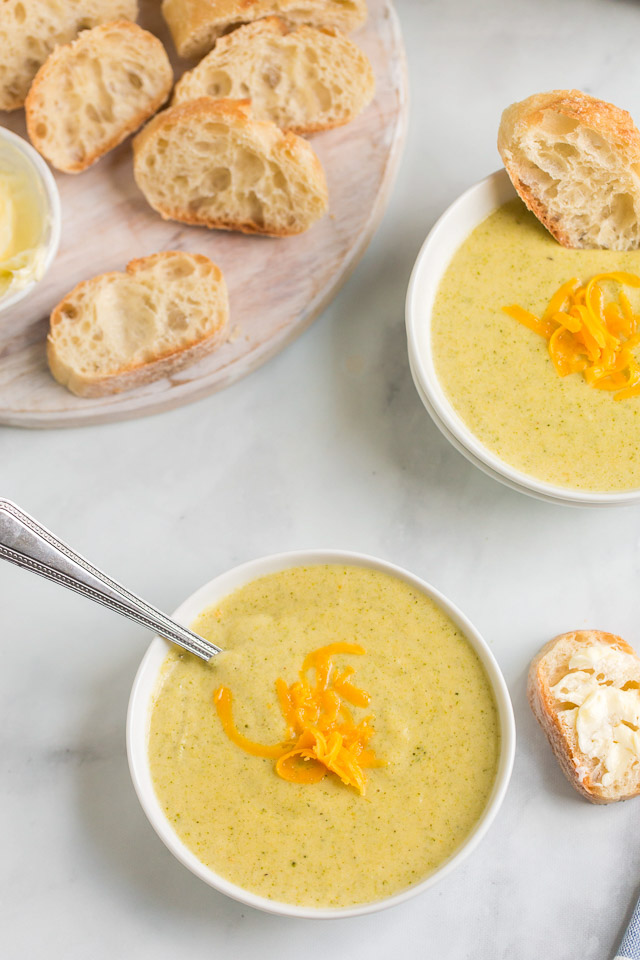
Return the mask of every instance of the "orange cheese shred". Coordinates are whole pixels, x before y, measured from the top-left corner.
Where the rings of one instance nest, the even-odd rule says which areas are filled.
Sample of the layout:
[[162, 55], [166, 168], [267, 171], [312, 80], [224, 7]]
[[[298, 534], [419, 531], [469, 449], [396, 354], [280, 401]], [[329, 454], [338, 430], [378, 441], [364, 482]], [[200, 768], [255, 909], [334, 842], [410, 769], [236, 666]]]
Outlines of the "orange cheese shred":
[[640, 288], [640, 277], [620, 270], [596, 275], [583, 284], [575, 278], [566, 281], [552, 296], [541, 318], [518, 305], [509, 305], [501, 308], [505, 313], [547, 340], [549, 355], [557, 374], [562, 377], [579, 372], [588, 384], [596, 389], [613, 392], [615, 401], [640, 395], [640, 366], [632, 352], [640, 343], [640, 314], [634, 313], [631, 302], [621, 288], [616, 299], [607, 301], [603, 283]]
[[228, 688], [221, 686], [214, 693], [214, 702], [225, 733], [239, 747], [252, 755], [276, 759], [280, 757], [282, 752], [281, 745], [268, 746], [254, 742], [240, 734], [233, 721], [232, 706], [232, 694]]
[[[329, 772], [336, 774], [345, 785], [352, 786], [363, 796], [366, 790], [365, 769], [385, 765], [368, 745], [374, 733], [371, 714], [357, 723], [345, 701], [356, 707], [363, 708], [369, 706], [370, 696], [351, 681], [355, 669], [347, 666], [340, 673], [332, 662], [335, 655], [364, 655], [365, 651], [360, 645], [337, 642], [311, 652], [304, 659], [298, 680], [288, 686], [282, 678], [275, 680], [276, 695], [285, 724], [284, 740], [274, 745], [261, 745], [240, 734], [233, 720], [231, 691], [222, 685], [214, 693], [214, 703], [225, 733], [234, 744], [252, 755], [274, 759], [276, 773], [287, 781], [303, 784], [317, 783]], [[311, 671], [315, 673], [313, 682], [308, 678]]]
[[548, 339], [551, 335], [554, 329], [552, 324], [538, 318], [532, 313], [517, 305], [512, 305], [503, 307], [503, 311], [510, 315], [514, 319], [528, 327], [534, 332]]

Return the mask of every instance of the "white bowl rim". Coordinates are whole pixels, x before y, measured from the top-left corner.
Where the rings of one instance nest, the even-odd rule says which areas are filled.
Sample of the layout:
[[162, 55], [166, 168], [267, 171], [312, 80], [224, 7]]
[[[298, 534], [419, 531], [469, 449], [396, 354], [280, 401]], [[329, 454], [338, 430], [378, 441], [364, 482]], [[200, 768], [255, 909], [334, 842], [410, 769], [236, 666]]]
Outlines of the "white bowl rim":
[[[553, 485], [518, 470], [497, 456], [478, 439], [454, 409], [438, 380], [432, 355], [430, 331], [432, 305], [440, 281], [455, 251], [482, 220], [510, 198], [516, 198], [516, 193], [505, 170], [501, 168], [464, 191], [443, 213], [429, 232], [419, 252], [411, 274], [406, 300], [406, 326], [410, 364], [413, 378], [424, 405], [441, 431], [454, 445], [469, 460], [489, 475], [512, 488], [545, 501], [580, 506], [621, 506], [640, 502], [640, 488], [616, 492], [588, 491]], [[455, 236], [455, 245], [441, 269], [432, 264], [446, 236]], [[473, 207], [485, 208], [480, 218], [473, 215]], [[464, 221], [464, 227], [451, 227], [454, 220]]]
[[439, 591], [420, 578], [395, 564], [353, 551], [322, 549], [311, 549], [276, 554], [246, 562], [219, 575], [204, 585], [184, 601], [172, 615], [177, 621], [188, 625], [206, 608], [241, 586], [262, 576], [292, 567], [329, 564], [341, 564], [376, 569], [403, 580], [433, 599], [459, 627], [479, 657], [489, 678], [498, 709], [501, 737], [500, 757], [493, 789], [482, 816], [464, 842], [450, 858], [423, 881], [387, 898], [344, 908], [319, 908], [298, 906], [258, 896], [226, 880], [204, 865], [182, 842], [168, 821], [155, 794], [148, 763], [147, 741], [151, 701], [161, 666], [171, 645], [159, 636], [154, 638], [142, 660], [134, 681], [129, 702], [126, 727], [127, 753], [131, 777], [140, 803], [153, 828], [174, 856], [198, 877], [220, 892], [249, 906], [271, 913], [295, 918], [336, 919], [371, 913], [396, 905], [424, 891], [446, 876], [475, 849], [488, 830], [504, 799], [513, 767], [516, 733], [512, 704], [504, 678], [489, 646], [469, 620]]
[[60, 195], [56, 182], [50, 169], [42, 157], [26, 139], [4, 127], [0, 126], [0, 137], [13, 145], [31, 162], [42, 184], [48, 205], [49, 223], [48, 235], [46, 239], [46, 253], [42, 272], [39, 278], [31, 281], [24, 287], [18, 290], [11, 296], [5, 299], [0, 298], [0, 314], [14, 306], [31, 293], [38, 284], [43, 280], [54, 260], [60, 244], [62, 219]]
[[[497, 473], [481, 460], [476, 458], [445, 425], [431, 405], [410, 363], [410, 368], [416, 389], [424, 405], [436, 426], [453, 447], [482, 472], [493, 479], [515, 491], [526, 494], [532, 498], [546, 502], [558, 504], [558, 500], [553, 497], [534, 490], [525, 490], [518, 484], [506, 477]], [[565, 505], [572, 507], [592, 506], [569, 500], [565, 500]], [[608, 504], [598, 506], [619, 506], [619, 504], [607, 505]]]

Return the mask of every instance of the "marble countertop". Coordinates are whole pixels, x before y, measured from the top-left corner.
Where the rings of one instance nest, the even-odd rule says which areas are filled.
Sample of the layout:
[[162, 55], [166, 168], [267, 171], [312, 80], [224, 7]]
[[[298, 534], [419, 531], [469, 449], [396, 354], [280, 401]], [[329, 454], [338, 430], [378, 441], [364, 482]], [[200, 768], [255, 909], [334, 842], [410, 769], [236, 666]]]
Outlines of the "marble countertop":
[[524, 700], [527, 661], [545, 640], [566, 629], [591, 626], [620, 633], [639, 649], [640, 508], [589, 511], [538, 502], [504, 488], [467, 463], [441, 436], [423, 409], [410, 379], [403, 325], [404, 292], [417, 250], [436, 217], [463, 189], [499, 166], [494, 137], [502, 106], [538, 90], [574, 86], [611, 100], [640, 116], [640, 73], [635, 55], [640, 28], [640, 4], [627, 0], [484, 0], [398, 0], [412, 80], [412, 111], [405, 157], [388, 213], [360, 266], [331, 306], [304, 336], [261, 370], [217, 396], [171, 413], [123, 424], [57, 432], [0, 431], [1, 489], [117, 578], [169, 612], [197, 586], [236, 563], [264, 554], [311, 546], [356, 549], [391, 560], [427, 579], [459, 605], [487, 638], [505, 674], [514, 701], [519, 740], [512, 784], [499, 816], [476, 853], [437, 887], [397, 908], [373, 916], [341, 921], [296, 921], [264, 915], [218, 895], [186, 871], [160, 843], [138, 805], [127, 771], [124, 741], [125, 710], [134, 672], [149, 639], [144, 631], [73, 595], [5, 564], [0, 571], [3, 641], [0, 706], [3, 841], [2, 954], [8, 960], [67, 960], [251, 958], [437, 958], [441, 960], [609, 960], [640, 890], [639, 801], [602, 808], [582, 802], [563, 778]]

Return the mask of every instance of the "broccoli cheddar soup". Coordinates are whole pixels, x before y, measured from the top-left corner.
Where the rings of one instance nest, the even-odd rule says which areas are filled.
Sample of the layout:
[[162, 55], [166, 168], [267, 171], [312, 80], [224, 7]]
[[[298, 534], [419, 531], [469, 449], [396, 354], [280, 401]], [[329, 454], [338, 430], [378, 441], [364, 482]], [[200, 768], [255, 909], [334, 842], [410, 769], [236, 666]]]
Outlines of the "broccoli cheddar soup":
[[432, 345], [437, 376], [455, 410], [478, 439], [505, 462], [528, 475], [557, 486], [590, 491], [612, 492], [640, 488], [640, 251], [570, 250], [559, 245], [518, 199], [502, 206], [476, 227], [451, 260], [441, 282], [432, 312]]
[[321, 907], [354, 905], [387, 897], [425, 878], [457, 850], [482, 816], [492, 791], [500, 750], [499, 718], [490, 683], [480, 660], [461, 631], [431, 599], [402, 580], [375, 570], [352, 566], [330, 565], [292, 568], [252, 581], [200, 615], [193, 628], [225, 651], [207, 665], [186, 653], [171, 650], [162, 669], [150, 717], [149, 758], [155, 789], [166, 816], [185, 845], [217, 874], [255, 894], [292, 904]]

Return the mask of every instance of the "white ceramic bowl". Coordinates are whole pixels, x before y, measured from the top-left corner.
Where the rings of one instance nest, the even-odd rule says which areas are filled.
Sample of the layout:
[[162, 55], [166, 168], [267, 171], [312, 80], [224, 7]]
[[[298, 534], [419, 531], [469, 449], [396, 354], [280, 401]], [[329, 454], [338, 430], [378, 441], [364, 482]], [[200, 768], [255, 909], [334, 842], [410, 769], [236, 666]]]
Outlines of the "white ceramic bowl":
[[39, 194], [38, 198], [42, 215], [43, 229], [41, 240], [45, 252], [41, 271], [38, 277], [10, 295], [0, 299], [0, 314], [14, 306], [29, 294], [43, 279], [57, 254], [61, 232], [61, 207], [58, 189], [51, 171], [41, 156], [26, 140], [4, 127], [0, 127], [0, 151], [4, 143], [17, 152], [25, 168], [32, 179]]
[[417, 577], [392, 564], [360, 554], [341, 551], [316, 550], [275, 555], [249, 562], [217, 577], [202, 587], [184, 602], [172, 616], [180, 622], [189, 626], [201, 612], [243, 585], [262, 576], [295, 566], [336, 563], [372, 568], [402, 579], [434, 600], [459, 627], [481, 660], [491, 683], [498, 708], [501, 734], [501, 750], [496, 780], [484, 813], [464, 843], [448, 861], [423, 881], [394, 896], [348, 908], [316, 908], [296, 906], [258, 896], [224, 879], [202, 863], [182, 842], [167, 819], [155, 794], [148, 761], [148, 736], [151, 704], [160, 669], [170, 647], [167, 641], [157, 637], [151, 643], [137, 673], [130, 698], [127, 722], [127, 745], [130, 771], [139, 800], [151, 824], [172, 853], [197, 876], [219, 891], [250, 906], [269, 912], [299, 918], [326, 918], [349, 917], [372, 912], [397, 904], [425, 890], [452, 871], [479, 843], [496, 815], [506, 792], [512, 769], [515, 746], [515, 726], [510, 698], [503, 676], [485, 641], [463, 614], [435, 589]]
[[491, 175], [466, 191], [446, 210], [429, 233], [420, 251], [411, 276], [406, 303], [406, 322], [410, 365], [415, 385], [424, 404], [435, 423], [447, 439], [471, 462], [484, 472], [511, 488], [543, 500], [580, 506], [615, 506], [640, 502], [640, 489], [611, 493], [584, 491], [552, 485], [524, 473], [509, 465], [481, 443], [456, 412], [437, 378], [432, 351], [431, 316], [434, 300], [442, 277], [454, 254], [473, 229], [498, 207], [517, 196], [505, 170], [501, 170]]

